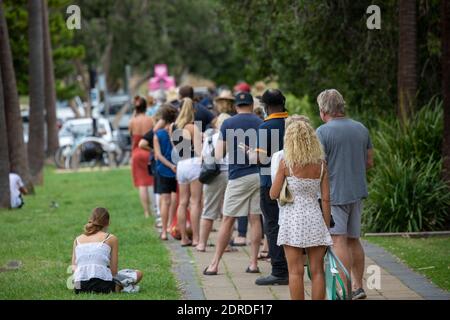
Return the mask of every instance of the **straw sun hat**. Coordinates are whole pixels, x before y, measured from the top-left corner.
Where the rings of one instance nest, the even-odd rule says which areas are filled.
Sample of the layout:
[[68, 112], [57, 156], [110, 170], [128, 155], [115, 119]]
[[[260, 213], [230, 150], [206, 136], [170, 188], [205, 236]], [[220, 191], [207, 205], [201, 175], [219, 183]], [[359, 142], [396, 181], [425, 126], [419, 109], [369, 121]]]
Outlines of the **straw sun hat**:
[[223, 90], [218, 97], [215, 98], [215, 101], [225, 100], [234, 101], [235, 99], [231, 92], [232, 91], [227, 90]]

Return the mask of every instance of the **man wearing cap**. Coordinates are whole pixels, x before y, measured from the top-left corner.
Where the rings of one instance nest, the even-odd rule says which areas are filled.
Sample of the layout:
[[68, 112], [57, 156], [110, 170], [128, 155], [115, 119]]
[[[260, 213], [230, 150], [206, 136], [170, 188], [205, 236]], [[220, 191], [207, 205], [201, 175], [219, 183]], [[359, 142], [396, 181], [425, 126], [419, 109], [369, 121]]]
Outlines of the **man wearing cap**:
[[269, 256], [271, 259], [272, 271], [270, 275], [260, 277], [254, 282], [258, 285], [288, 285], [288, 268], [283, 248], [277, 245], [278, 232], [279, 228], [278, 222], [279, 214], [279, 208], [276, 200], [271, 200], [269, 193], [272, 184], [271, 177], [271, 156], [278, 151], [283, 149], [283, 145], [285, 128], [285, 119], [289, 116], [285, 109], [285, 98], [281, 91], [277, 89], [267, 89], [261, 97], [261, 102], [267, 115], [263, 123], [259, 126], [258, 133], [258, 148], [253, 153], [251, 149], [246, 150], [251, 158], [257, 157], [260, 171], [260, 203], [264, 218], [264, 231], [267, 238], [269, 249]]
[[235, 97], [236, 115], [225, 120], [220, 129], [221, 135], [216, 146], [216, 159], [221, 160], [228, 151], [229, 169], [229, 181], [226, 189], [223, 210], [223, 219], [220, 228], [214, 257], [209, 266], [204, 269], [204, 275], [217, 275], [219, 262], [230, 240], [235, 220], [239, 217], [248, 216], [251, 227], [251, 238], [250, 263], [246, 270], [247, 273], [259, 273], [257, 258], [262, 236], [260, 198], [260, 182], [256, 162], [250, 162], [244, 149], [240, 148], [239, 145], [246, 145], [252, 148], [256, 148], [257, 142], [257, 131], [262, 122], [253, 112], [253, 98], [249, 92], [238, 92]]

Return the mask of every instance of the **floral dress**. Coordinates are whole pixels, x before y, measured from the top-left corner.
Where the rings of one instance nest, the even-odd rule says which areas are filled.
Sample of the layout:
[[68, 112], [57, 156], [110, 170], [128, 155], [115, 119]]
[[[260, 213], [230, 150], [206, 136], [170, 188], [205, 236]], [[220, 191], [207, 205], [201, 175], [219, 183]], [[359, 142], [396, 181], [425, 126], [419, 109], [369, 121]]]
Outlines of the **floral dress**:
[[286, 204], [280, 208], [279, 227], [280, 225], [277, 243], [279, 246], [284, 245], [288, 245], [294, 247], [305, 248], [319, 246], [331, 246], [333, 243], [322, 214], [318, 199], [323, 172], [323, 163], [322, 165], [320, 179], [299, 178], [292, 175], [286, 177], [290, 191], [293, 195], [294, 201]]

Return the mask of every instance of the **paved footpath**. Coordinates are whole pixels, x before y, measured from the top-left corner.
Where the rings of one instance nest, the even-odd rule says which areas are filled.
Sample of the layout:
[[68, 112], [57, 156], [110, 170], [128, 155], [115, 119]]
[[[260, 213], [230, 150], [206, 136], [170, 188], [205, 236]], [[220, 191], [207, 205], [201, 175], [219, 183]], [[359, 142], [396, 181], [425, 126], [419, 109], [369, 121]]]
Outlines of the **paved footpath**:
[[[288, 286], [258, 286], [254, 284], [255, 280], [261, 274], [249, 274], [244, 272], [249, 262], [249, 246], [239, 247], [237, 252], [225, 253], [219, 268], [219, 274], [215, 276], [203, 276], [202, 271], [209, 263], [214, 253], [214, 247], [207, 247], [206, 252], [198, 252], [193, 248], [181, 248], [177, 241], [171, 240], [169, 246], [173, 253], [175, 268], [174, 272], [178, 274], [178, 278], [181, 283], [185, 299], [230, 300], [257, 300], [290, 299]], [[398, 263], [393, 257], [382, 249], [365, 243], [367, 257], [365, 261], [366, 272], [369, 266], [376, 266], [380, 267], [381, 281], [380, 289], [368, 289], [366, 285], [367, 279], [371, 274], [364, 274], [364, 288], [370, 300], [399, 299], [403, 300], [440, 299], [450, 300], [450, 294], [436, 287], [423, 277], [413, 272], [402, 264]], [[270, 263], [266, 261], [260, 261], [259, 266], [262, 275], [270, 274]], [[310, 299], [311, 291], [311, 282], [305, 274], [306, 299]], [[216, 243], [217, 232], [212, 232], [210, 238], [210, 242]], [[215, 228], [219, 229], [219, 224], [215, 223]]]

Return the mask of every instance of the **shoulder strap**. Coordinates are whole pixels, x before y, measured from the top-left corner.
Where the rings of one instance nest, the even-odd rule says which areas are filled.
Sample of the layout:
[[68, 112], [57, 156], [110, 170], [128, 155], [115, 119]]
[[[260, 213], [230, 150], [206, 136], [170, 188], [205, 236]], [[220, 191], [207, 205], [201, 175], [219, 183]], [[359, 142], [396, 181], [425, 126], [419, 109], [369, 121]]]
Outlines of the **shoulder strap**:
[[79, 246], [79, 242], [78, 238], [80, 237], [76, 237], [75, 241], [77, 246], [78, 244]]
[[110, 238], [111, 234], [109, 232], [106, 237], [102, 242], [104, 243]]

